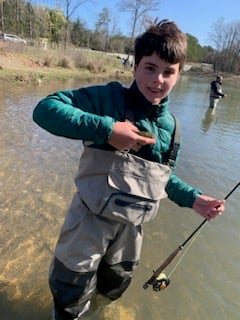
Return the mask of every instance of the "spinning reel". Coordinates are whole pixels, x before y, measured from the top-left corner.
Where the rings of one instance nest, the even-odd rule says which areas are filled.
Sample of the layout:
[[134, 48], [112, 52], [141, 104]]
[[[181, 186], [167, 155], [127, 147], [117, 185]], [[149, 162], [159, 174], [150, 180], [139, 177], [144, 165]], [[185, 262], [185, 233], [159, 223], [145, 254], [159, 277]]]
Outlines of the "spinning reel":
[[153, 275], [150, 280], [146, 282], [143, 286], [144, 289], [147, 289], [151, 284], [154, 291], [158, 292], [165, 289], [170, 283], [170, 280], [165, 273], [162, 272], [156, 277]]
[[152, 285], [154, 291], [158, 292], [159, 291], [166, 289], [166, 288], [170, 283], [170, 279], [167, 277], [165, 273], [161, 273], [156, 279]]

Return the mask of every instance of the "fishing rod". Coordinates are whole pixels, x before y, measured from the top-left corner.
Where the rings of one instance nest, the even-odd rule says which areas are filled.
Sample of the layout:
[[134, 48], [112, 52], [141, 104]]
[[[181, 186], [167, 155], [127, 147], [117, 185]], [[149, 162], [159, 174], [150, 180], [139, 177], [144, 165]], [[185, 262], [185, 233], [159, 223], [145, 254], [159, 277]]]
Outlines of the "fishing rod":
[[[169, 285], [170, 281], [168, 277], [163, 273], [164, 270], [174, 259], [183, 249], [185, 246], [197, 233], [206, 223], [209, 219], [204, 219], [201, 223], [188, 237], [183, 243], [179, 245], [153, 273], [153, 275], [144, 283], [143, 288], [146, 289], [150, 286], [152, 285], [154, 291], [159, 291], [166, 288]], [[234, 188], [225, 196], [224, 200], [227, 200], [234, 191], [240, 186], [240, 182], [236, 184]]]

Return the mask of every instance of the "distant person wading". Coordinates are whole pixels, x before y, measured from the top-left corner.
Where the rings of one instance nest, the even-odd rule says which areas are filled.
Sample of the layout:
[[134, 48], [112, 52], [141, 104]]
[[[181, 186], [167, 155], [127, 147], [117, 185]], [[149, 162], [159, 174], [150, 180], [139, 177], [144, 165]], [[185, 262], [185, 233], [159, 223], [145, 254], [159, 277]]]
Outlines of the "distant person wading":
[[210, 103], [209, 107], [215, 109], [217, 106], [219, 102], [220, 98], [223, 98], [228, 96], [222, 92], [222, 85], [223, 77], [219, 75], [218, 75], [215, 80], [211, 82], [210, 99]]

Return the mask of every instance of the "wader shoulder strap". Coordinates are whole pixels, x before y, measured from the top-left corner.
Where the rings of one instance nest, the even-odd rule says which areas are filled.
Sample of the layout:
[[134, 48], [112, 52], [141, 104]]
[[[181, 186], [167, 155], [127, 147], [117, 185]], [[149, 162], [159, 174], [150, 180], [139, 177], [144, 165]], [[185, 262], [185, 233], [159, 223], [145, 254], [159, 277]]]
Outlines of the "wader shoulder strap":
[[175, 128], [173, 136], [171, 150], [170, 150], [168, 162], [171, 168], [174, 168], [174, 165], [178, 154], [179, 148], [180, 150], [181, 136], [181, 126], [179, 120], [172, 114], [173, 117], [175, 122]]

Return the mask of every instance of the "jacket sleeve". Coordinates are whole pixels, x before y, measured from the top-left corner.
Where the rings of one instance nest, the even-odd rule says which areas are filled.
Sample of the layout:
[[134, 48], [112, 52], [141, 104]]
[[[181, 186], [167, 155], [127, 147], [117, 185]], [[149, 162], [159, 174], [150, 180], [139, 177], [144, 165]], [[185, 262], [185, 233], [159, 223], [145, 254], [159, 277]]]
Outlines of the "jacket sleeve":
[[100, 107], [92, 102], [88, 94], [83, 90], [74, 90], [72, 91], [60, 91], [48, 96], [38, 103], [33, 112], [33, 120], [44, 129], [53, 134], [56, 135], [74, 139], [80, 139], [86, 141], [91, 141], [100, 144], [107, 142], [112, 130], [115, 120], [110, 116], [104, 115], [103, 111], [101, 112]]
[[194, 202], [196, 198], [199, 194], [202, 194], [201, 190], [192, 187], [188, 184], [183, 181], [174, 174], [172, 174], [170, 178], [166, 187], [166, 191], [170, 200], [171, 200], [177, 204], [182, 207], [187, 207], [192, 208]]

